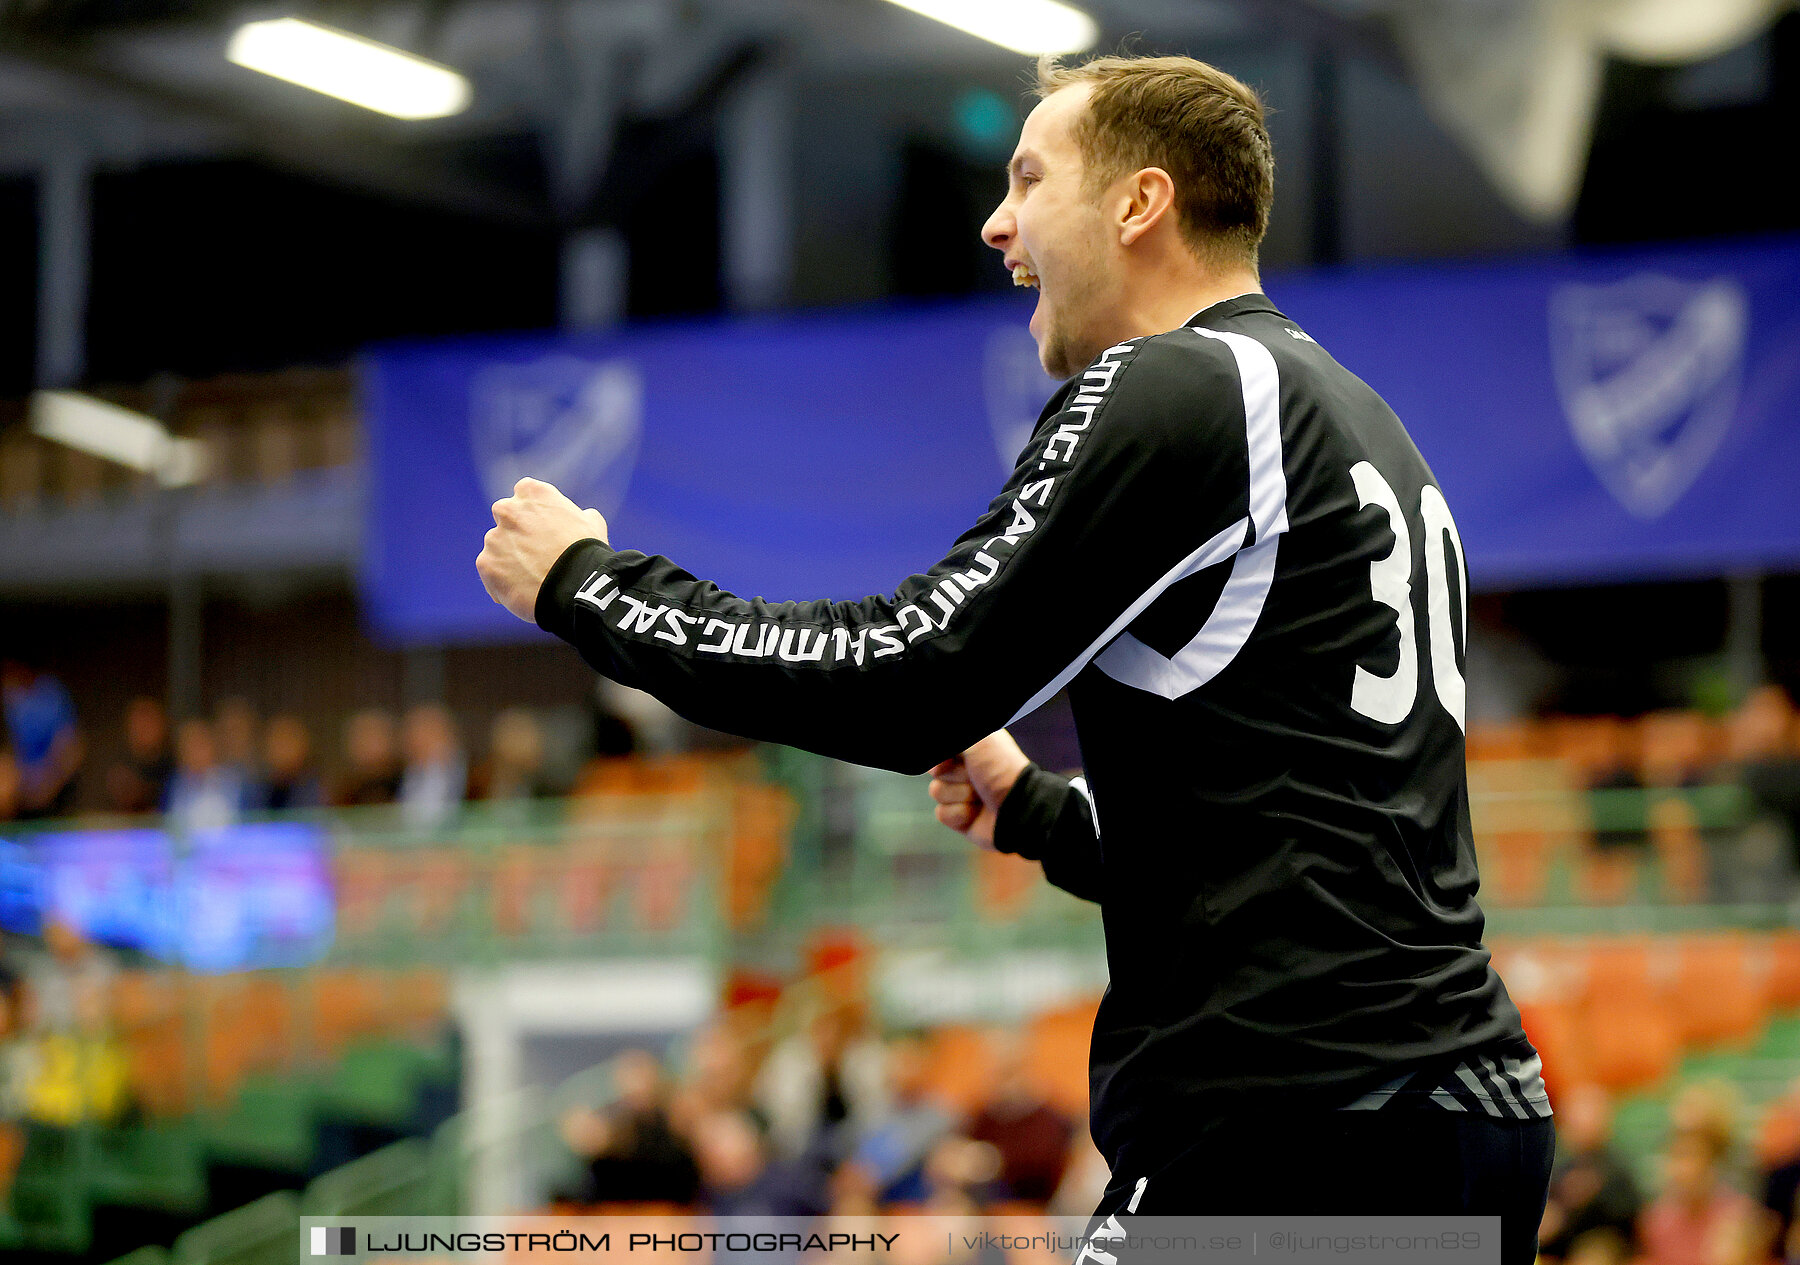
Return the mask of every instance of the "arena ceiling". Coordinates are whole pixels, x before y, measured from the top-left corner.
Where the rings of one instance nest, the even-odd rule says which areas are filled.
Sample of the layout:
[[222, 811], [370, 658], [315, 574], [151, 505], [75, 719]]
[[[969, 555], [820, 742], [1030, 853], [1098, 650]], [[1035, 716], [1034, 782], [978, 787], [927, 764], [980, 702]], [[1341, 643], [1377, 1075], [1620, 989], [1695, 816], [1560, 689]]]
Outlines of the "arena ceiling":
[[[995, 74], [1021, 67], [1019, 56], [881, 0], [409, 0], [393, 3], [246, 4], [214, 0], [0, 0], [0, 168], [25, 173], [70, 152], [101, 167], [183, 157], [245, 156], [427, 202], [538, 224], [574, 218], [604, 178], [605, 157], [622, 124], [706, 127], [721, 101], [748, 78], [771, 71], [805, 82], [852, 82], [860, 76]], [[453, 117], [414, 123], [387, 119], [233, 65], [223, 55], [231, 33], [245, 21], [294, 13], [330, 23], [454, 66], [474, 85], [471, 108]], [[1289, 39], [1391, 60], [1395, 53], [1378, 4], [1329, 0], [1081, 0], [1103, 29], [1099, 48], [1137, 36], [1162, 48], [1199, 50], [1218, 41]], [[534, 170], [492, 161], [495, 142], [535, 144], [543, 160]]]

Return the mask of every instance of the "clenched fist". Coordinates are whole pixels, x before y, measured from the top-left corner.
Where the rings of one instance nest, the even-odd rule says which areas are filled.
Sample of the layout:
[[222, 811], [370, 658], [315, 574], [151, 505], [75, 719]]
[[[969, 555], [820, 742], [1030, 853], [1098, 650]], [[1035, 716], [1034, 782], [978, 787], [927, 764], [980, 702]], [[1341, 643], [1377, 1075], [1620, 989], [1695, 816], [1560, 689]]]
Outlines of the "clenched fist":
[[572, 543], [586, 539], [608, 540], [608, 526], [598, 510], [579, 508], [552, 485], [526, 477], [517, 483], [512, 496], [495, 502], [492, 511], [496, 526], [487, 533], [475, 567], [491, 599], [525, 622], [535, 622], [535, 601], [551, 566]]
[[998, 808], [1030, 761], [1005, 729], [990, 735], [958, 755], [933, 767], [929, 793], [936, 802], [935, 815], [940, 822], [991, 849]]

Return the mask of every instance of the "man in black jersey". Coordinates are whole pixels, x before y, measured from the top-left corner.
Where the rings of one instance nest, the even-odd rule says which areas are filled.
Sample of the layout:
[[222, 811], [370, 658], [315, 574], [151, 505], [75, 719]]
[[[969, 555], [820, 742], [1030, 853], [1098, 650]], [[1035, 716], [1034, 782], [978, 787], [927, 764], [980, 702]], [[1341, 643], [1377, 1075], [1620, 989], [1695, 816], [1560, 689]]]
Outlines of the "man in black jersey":
[[[1105, 58], [1074, 67], [1040, 64], [1040, 95], [1008, 168], [1009, 192], [982, 232], [1018, 281], [1040, 290], [1031, 328], [1056, 390], [1003, 491], [939, 563], [885, 595], [854, 602], [766, 602], [727, 594], [656, 556], [609, 546], [605, 520], [531, 479], [499, 503], [477, 567], [495, 601], [571, 642], [600, 673], [655, 695], [701, 725], [900, 771], [933, 770], [939, 818], [983, 841], [1040, 861], [1050, 881], [1102, 907], [1111, 979], [1093, 1034], [1092, 1133], [1114, 1172], [1102, 1213], [1494, 1213], [1504, 1218], [1504, 1260], [1530, 1262], [1549, 1171], [1552, 1129], [1537, 1058], [1482, 944], [1462, 733], [1466, 585], [1461, 544], [1444, 498], [1393, 411], [1260, 293], [1255, 260], [1272, 198], [1272, 159], [1259, 101], [1238, 81], [1190, 58]], [[1030, 765], [1000, 728], [1067, 688], [1087, 776], [1072, 782]]]

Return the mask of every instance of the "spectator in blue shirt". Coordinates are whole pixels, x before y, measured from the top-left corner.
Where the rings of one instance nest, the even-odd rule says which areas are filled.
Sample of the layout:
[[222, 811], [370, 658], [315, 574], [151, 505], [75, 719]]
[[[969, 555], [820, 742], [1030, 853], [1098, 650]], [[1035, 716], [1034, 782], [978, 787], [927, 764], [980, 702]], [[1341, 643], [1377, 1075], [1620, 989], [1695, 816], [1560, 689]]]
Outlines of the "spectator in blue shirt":
[[18, 817], [39, 818], [65, 815], [72, 806], [76, 775], [82, 760], [82, 745], [73, 704], [60, 680], [11, 658], [0, 665], [0, 690], [3, 694], [5, 720], [18, 773]]

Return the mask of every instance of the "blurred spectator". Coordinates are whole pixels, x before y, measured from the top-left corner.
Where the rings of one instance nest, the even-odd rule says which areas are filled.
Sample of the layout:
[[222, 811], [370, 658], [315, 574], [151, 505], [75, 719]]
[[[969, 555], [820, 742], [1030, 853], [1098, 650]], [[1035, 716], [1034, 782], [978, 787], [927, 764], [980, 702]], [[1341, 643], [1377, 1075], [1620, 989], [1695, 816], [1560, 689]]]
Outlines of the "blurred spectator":
[[816, 1182], [786, 1165], [770, 1162], [767, 1139], [753, 1118], [745, 1111], [719, 1111], [700, 1118], [693, 1131], [693, 1144], [701, 1181], [700, 1204], [706, 1211], [718, 1216], [808, 1216], [824, 1212], [824, 1174]]
[[19, 807], [20, 775], [18, 763], [9, 746], [0, 740], [0, 821], [12, 820], [16, 815]]
[[969, 1139], [990, 1144], [999, 1154], [999, 1169], [994, 1196], [1000, 1199], [1047, 1204], [1062, 1180], [1070, 1143], [1075, 1131], [1074, 1123], [1052, 1106], [1027, 1072], [1028, 1047], [1018, 1033], [999, 1034], [996, 1045], [998, 1059], [992, 1093], [971, 1118], [965, 1131]]
[[980, 1213], [996, 1196], [1001, 1170], [1001, 1157], [994, 1145], [951, 1133], [940, 1139], [931, 1149], [924, 1164], [925, 1210], [933, 1215], [954, 1215]]
[[451, 821], [466, 797], [468, 774], [450, 711], [440, 703], [414, 705], [406, 714], [403, 733], [405, 764], [399, 786], [398, 799], [406, 826], [415, 829], [430, 829]]
[[38, 672], [21, 662], [9, 659], [0, 665], [0, 692], [4, 701], [4, 717], [18, 774], [17, 817], [41, 818], [65, 815], [73, 801], [75, 777], [81, 763], [83, 750], [72, 700], [61, 682], [50, 674]]
[[1630, 1171], [1611, 1144], [1612, 1103], [1606, 1091], [1596, 1085], [1577, 1086], [1560, 1097], [1556, 1105], [1557, 1146], [1549, 1196], [1540, 1232], [1540, 1255], [1548, 1260], [1573, 1259], [1575, 1245], [1594, 1230], [1605, 1228], [1619, 1235], [1628, 1247], [1644, 1202]]
[[55, 916], [46, 918], [42, 934], [42, 948], [23, 963], [31, 1002], [31, 1028], [39, 1033], [75, 1031], [80, 1025], [83, 1006], [91, 999], [99, 999], [104, 1013], [104, 999], [109, 998], [116, 972], [112, 959], [106, 951], [88, 941], [76, 927]]
[[34, 1072], [27, 1090], [27, 1115], [36, 1122], [66, 1128], [86, 1122], [109, 1124], [117, 1122], [129, 1107], [129, 1068], [126, 1052], [109, 1027], [108, 983], [93, 975], [78, 975], [73, 979], [69, 997], [73, 1022], [69, 1027], [45, 1032], [37, 1042]]
[[5, 1206], [13, 1175], [24, 1150], [25, 1134], [22, 1126], [27, 1088], [34, 1077], [33, 1052], [25, 1033], [23, 981], [4, 962], [0, 962], [0, 1208]]
[[953, 1123], [948, 1113], [928, 1093], [928, 1040], [922, 1033], [902, 1033], [890, 1039], [885, 1046], [888, 1108], [859, 1132], [852, 1159], [871, 1173], [881, 1204], [906, 1204], [923, 1202], [929, 1190], [924, 1165], [938, 1143], [950, 1133]]
[[236, 823], [246, 806], [246, 785], [239, 771], [221, 763], [213, 727], [203, 719], [193, 718], [182, 722], [177, 728], [175, 773], [170, 783], [167, 810], [172, 825], [181, 832], [194, 833], [222, 829]]
[[753, 1099], [756, 1065], [750, 1038], [723, 1016], [697, 1032], [691, 1043], [686, 1075], [672, 1100], [671, 1112], [679, 1128], [692, 1131], [705, 1116], [729, 1112], [743, 1112], [753, 1121], [759, 1132], [767, 1133], [768, 1120]]
[[126, 749], [125, 758], [107, 770], [106, 792], [109, 809], [116, 812], [137, 814], [162, 811], [175, 767], [169, 748], [167, 715], [161, 703], [153, 698], [141, 695], [131, 699], [125, 710], [123, 724]]
[[1597, 1228], [1577, 1237], [1571, 1245], [1568, 1254], [1563, 1259], [1566, 1265], [1629, 1265], [1634, 1256], [1628, 1236], [1610, 1228]]
[[490, 756], [485, 778], [484, 797], [490, 800], [522, 800], [552, 796], [557, 792], [544, 775], [545, 757], [543, 732], [535, 716], [525, 708], [509, 708], [496, 715], [490, 733]]
[[779, 1154], [794, 1159], [814, 1148], [824, 1135], [854, 1136], [859, 1126], [880, 1113], [885, 1095], [882, 1046], [867, 1035], [864, 1009], [855, 1003], [824, 1004], [812, 1014], [803, 1030], [777, 1044], [757, 1077], [756, 1092]]
[[[1727, 1185], [1722, 1170], [1731, 1145], [1731, 1134], [1716, 1127], [1677, 1128], [1664, 1155], [1665, 1183], [1663, 1192], [1639, 1217], [1639, 1238], [1643, 1246], [1642, 1265], [1727, 1265], [1721, 1258], [1730, 1247], [1733, 1261], [1766, 1259], [1770, 1227], [1768, 1214], [1749, 1197]], [[1755, 1248], [1746, 1257], [1745, 1247]]]
[[848, 1160], [831, 1172], [827, 1188], [828, 1214], [835, 1218], [875, 1216], [882, 1211], [879, 1200], [879, 1183], [869, 1166]]
[[1794, 1228], [1800, 1217], [1800, 1079], [1795, 1079], [1782, 1096], [1765, 1106], [1757, 1133], [1756, 1153], [1763, 1176], [1762, 1202], [1776, 1220], [1773, 1241], [1778, 1249], [1786, 1245], [1785, 1259], [1800, 1259], [1800, 1234]]
[[[6, 963], [0, 960], [0, 1129], [22, 1118], [26, 1090], [32, 1077], [32, 1068], [27, 1036], [26, 1001], [23, 978]], [[4, 1189], [4, 1175], [0, 1172], [0, 1189]]]
[[384, 709], [370, 708], [353, 714], [345, 725], [345, 771], [337, 797], [338, 804], [345, 806], [392, 804], [397, 797], [401, 774], [394, 717]]
[[262, 768], [263, 792], [262, 806], [272, 812], [322, 807], [324, 800], [322, 781], [312, 763], [311, 739], [303, 720], [291, 714], [279, 714], [270, 718], [264, 731]]
[[1086, 1129], [1078, 1130], [1069, 1150], [1063, 1179], [1050, 1202], [1048, 1211], [1053, 1215], [1086, 1217], [1098, 1205], [1111, 1178], [1110, 1169]]
[[219, 763], [236, 774], [242, 787], [241, 804], [247, 811], [264, 807], [265, 789], [262, 783], [258, 746], [259, 720], [253, 705], [242, 696], [233, 696], [220, 701], [214, 717], [214, 727]]
[[587, 1178], [575, 1201], [585, 1203], [647, 1203], [692, 1204], [699, 1189], [699, 1173], [691, 1150], [670, 1125], [666, 1088], [661, 1068], [654, 1056], [640, 1048], [622, 1052], [614, 1061], [615, 1100], [600, 1110], [578, 1109], [569, 1113], [561, 1123], [562, 1137], [573, 1152], [587, 1161]]

